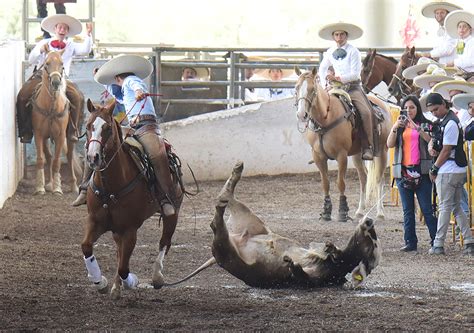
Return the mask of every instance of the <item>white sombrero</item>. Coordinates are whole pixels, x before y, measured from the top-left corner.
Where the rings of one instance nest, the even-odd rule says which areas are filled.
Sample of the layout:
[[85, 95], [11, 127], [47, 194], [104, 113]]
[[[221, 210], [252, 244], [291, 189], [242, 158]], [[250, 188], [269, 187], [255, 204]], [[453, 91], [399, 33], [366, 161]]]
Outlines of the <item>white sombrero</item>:
[[41, 27], [46, 31], [52, 35], [56, 34], [55, 33], [55, 28], [57, 24], [62, 23], [67, 24], [69, 28], [68, 34], [66, 36], [68, 37], [80, 34], [82, 31], [82, 25], [80, 21], [73, 17], [66, 14], [56, 14], [47, 17], [43, 19], [41, 23]]
[[115, 83], [115, 76], [120, 74], [129, 72], [133, 73], [140, 78], [144, 79], [151, 75], [153, 71], [153, 67], [150, 61], [140, 56], [136, 55], [120, 55], [108, 61], [103, 65], [102, 65], [94, 76], [94, 80], [99, 83], [106, 85], [110, 84]]
[[402, 76], [407, 79], [412, 80], [416, 77], [416, 76], [424, 74], [427, 70], [428, 66], [431, 64], [437, 65], [439, 67], [443, 66], [432, 59], [431, 59], [427, 57], [420, 57], [417, 62], [417, 64], [409, 67], [404, 70], [403, 69]]
[[323, 27], [319, 31], [319, 35], [322, 39], [329, 40], [333, 41], [333, 32], [338, 31], [345, 31], [348, 35], [348, 39], [352, 40], [357, 39], [361, 37], [363, 33], [362, 29], [356, 25], [342, 22], [335, 23], [329, 24]]
[[459, 94], [453, 97], [452, 102], [454, 106], [458, 109], [462, 109], [467, 110], [469, 104], [474, 102], [474, 93], [465, 93], [463, 94]]
[[447, 81], [441, 82], [437, 84], [432, 88], [432, 92], [436, 92], [442, 95], [444, 99], [449, 100], [450, 100], [450, 97], [449, 92], [452, 90], [459, 90], [463, 92], [464, 93], [474, 93], [474, 83], [470, 83], [463, 80], [452, 80], [452, 79]]
[[[261, 68], [255, 70], [254, 74], [257, 75], [262, 78], [267, 80], [271, 80], [270, 73], [271, 69], [267, 68]], [[289, 77], [294, 74], [294, 69], [283, 68], [279, 68], [282, 72], [282, 79], [288, 78]], [[271, 62], [283, 62], [287, 61], [287, 59], [281, 58], [267, 58], [266, 61]]]
[[471, 13], [467, 11], [463, 10], [458, 10], [451, 12], [446, 16], [445, 21], [445, 26], [447, 34], [451, 37], [456, 39], [459, 38], [458, 31], [457, 33], [457, 29], [458, 23], [462, 21], [467, 23], [472, 27], [470, 28], [474, 28], [474, 15]]
[[432, 73], [427, 72], [424, 74], [416, 76], [413, 80], [414, 84], [419, 87], [425, 89], [429, 89], [431, 88], [430, 83], [431, 85], [434, 81], [436, 84], [440, 82], [451, 80], [453, 78], [447, 75], [445, 70], [441, 68], [438, 67], [432, 71]]
[[451, 12], [456, 10], [463, 9], [462, 8], [454, 4], [448, 2], [442, 1], [435, 1], [427, 4], [422, 8], [422, 15], [429, 18], [434, 18], [435, 16], [435, 11], [438, 9], [444, 9], [449, 12]]

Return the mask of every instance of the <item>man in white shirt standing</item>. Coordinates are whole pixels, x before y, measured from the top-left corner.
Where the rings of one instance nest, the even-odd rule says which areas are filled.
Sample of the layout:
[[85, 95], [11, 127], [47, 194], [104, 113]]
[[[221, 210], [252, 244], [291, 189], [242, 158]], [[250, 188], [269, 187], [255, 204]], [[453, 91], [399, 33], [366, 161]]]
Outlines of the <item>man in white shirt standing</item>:
[[[66, 76], [69, 75], [72, 58], [76, 55], [86, 55], [91, 52], [92, 44], [92, 32], [93, 28], [92, 23], [86, 23], [87, 36], [84, 39], [84, 43], [77, 43], [68, 38], [80, 34], [82, 30], [82, 25], [80, 21], [71, 16], [64, 14], [57, 14], [44, 18], [41, 24], [42, 28], [55, 37], [40, 40], [29, 54], [29, 63], [36, 66], [39, 69], [43, 64], [49, 51], [62, 51], [62, 59]], [[27, 82], [25, 82], [18, 94], [16, 106], [19, 135], [22, 143], [30, 143], [32, 139], [31, 108], [29, 102], [38, 83], [41, 83], [41, 70], [36, 70]], [[68, 139], [77, 141], [77, 131], [79, 116], [83, 111], [78, 109], [81, 102], [77, 101], [79, 89], [72, 82], [68, 80], [66, 94], [71, 103], [70, 114], [70, 119], [68, 127]]]
[[467, 255], [474, 255], [474, 241], [466, 214], [461, 207], [461, 194], [463, 186], [466, 181], [466, 169], [467, 163], [466, 156], [463, 149], [463, 143], [462, 130], [457, 117], [449, 108], [449, 103], [438, 93], [430, 93], [426, 100], [426, 107], [440, 121], [435, 124], [440, 129], [433, 133], [429, 148], [430, 154], [435, 157], [435, 161], [432, 166], [430, 172], [430, 179], [435, 182], [439, 200], [439, 211], [438, 224], [436, 236], [429, 254], [438, 255], [445, 254], [444, 247], [444, 243], [452, 212], [458, 223], [464, 238], [465, 247], [463, 253]]
[[[360, 75], [362, 66], [361, 55], [358, 49], [352, 45], [348, 43], [348, 39], [356, 39], [362, 36], [363, 32], [361, 28], [353, 24], [340, 22], [325, 26], [319, 32], [319, 36], [324, 39], [335, 41], [336, 45], [331, 47], [325, 52], [318, 71], [319, 78], [323, 86], [335, 81], [343, 83], [361, 117], [365, 137], [362, 137], [362, 158], [366, 160], [373, 160], [373, 134], [372, 107], [365, 94], [362, 88]], [[334, 70], [334, 74], [327, 72], [331, 65]]]
[[428, 18], [435, 18], [439, 25], [439, 30], [438, 28], [436, 43], [434, 47], [430, 52], [422, 53], [423, 56], [438, 59], [438, 62], [445, 65], [452, 62], [454, 60], [456, 43], [456, 39], [449, 36], [445, 28], [445, 19], [449, 12], [463, 8], [445, 1], [435, 1], [427, 4], [422, 8], [422, 15]]

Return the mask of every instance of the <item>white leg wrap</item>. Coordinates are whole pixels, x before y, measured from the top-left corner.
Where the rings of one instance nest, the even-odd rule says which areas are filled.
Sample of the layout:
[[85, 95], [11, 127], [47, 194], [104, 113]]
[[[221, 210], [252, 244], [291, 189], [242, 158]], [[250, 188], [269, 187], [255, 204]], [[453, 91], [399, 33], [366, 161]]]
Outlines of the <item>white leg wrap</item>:
[[98, 283], [102, 281], [102, 276], [100, 268], [96, 259], [94, 255], [93, 255], [88, 258], [84, 258], [85, 263], [88, 274], [88, 278], [91, 282], [96, 283]]
[[135, 289], [138, 285], [139, 281], [137, 276], [135, 274], [131, 273], [129, 273], [127, 278], [125, 279], [121, 279], [124, 287], [126, 289]]

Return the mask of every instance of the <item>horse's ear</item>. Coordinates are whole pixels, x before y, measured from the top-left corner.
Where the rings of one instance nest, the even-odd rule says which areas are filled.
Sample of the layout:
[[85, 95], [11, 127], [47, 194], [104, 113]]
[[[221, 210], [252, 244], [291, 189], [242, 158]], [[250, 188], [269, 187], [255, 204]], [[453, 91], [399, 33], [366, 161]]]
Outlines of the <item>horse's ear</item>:
[[315, 76], [316, 76], [317, 72], [317, 68], [315, 67], [313, 67], [312, 71], [312, 75]]
[[87, 102], [87, 108], [89, 111], [89, 112], [93, 113], [92, 112], [96, 111], [95, 107], [91, 100], [88, 97]]
[[296, 75], [300, 76], [301, 75], [301, 71], [298, 66], [295, 66], [294, 68], [295, 74], [296, 72]]
[[112, 114], [115, 107], [116, 101], [114, 97], [112, 100], [111, 98], [111, 100], [106, 107], [105, 107], [108, 113]]
[[62, 56], [66, 50], [64, 47], [62, 50], [58, 51], [57, 52]]
[[410, 54], [413, 55], [415, 54], [415, 46], [413, 46], [410, 50]]

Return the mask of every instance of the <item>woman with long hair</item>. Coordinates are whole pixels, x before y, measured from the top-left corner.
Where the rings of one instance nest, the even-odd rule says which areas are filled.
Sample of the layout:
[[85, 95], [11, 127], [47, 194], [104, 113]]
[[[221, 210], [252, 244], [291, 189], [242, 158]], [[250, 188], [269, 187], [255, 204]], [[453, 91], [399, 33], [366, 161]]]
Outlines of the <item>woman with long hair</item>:
[[393, 170], [393, 175], [396, 180], [403, 208], [404, 222], [404, 236], [405, 244], [400, 250], [404, 252], [416, 251], [418, 242], [416, 234], [415, 217], [415, 203], [414, 198], [416, 194], [419, 205], [424, 216], [426, 225], [428, 228], [432, 244], [436, 234], [437, 226], [437, 221], [433, 213], [432, 200], [432, 183], [429, 177], [429, 171], [432, 164], [431, 158], [428, 152], [428, 143], [431, 139], [429, 133], [424, 131], [425, 126], [433, 125], [424, 117], [420, 103], [417, 97], [413, 95], [409, 95], [402, 100], [401, 105], [402, 110], [400, 116], [393, 126], [387, 141], [388, 148], [395, 148]]

